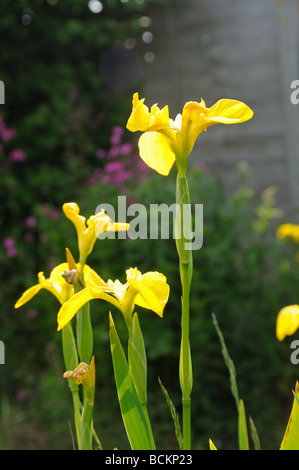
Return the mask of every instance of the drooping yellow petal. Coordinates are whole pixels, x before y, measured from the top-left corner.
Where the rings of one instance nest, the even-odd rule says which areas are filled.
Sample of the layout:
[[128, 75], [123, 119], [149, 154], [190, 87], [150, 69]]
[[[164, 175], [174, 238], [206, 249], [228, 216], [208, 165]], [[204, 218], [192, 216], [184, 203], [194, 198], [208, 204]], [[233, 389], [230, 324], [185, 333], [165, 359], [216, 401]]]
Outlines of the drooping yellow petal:
[[166, 281], [166, 277], [162, 274], [158, 272], [148, 272], [143, 275], [138, 271], [135, 277], [132, 275], [134, 270], [128, 270], [127, 275], [128, 283], [132, 285], [138, 292], [138, 293], [135, 299], [135, 304], [142, 307], [153, 311], [162, 317], [164, 309], [169, 297], [170, 288]]
[[278, 315], [276, 325], [276, 335], [278, 340], [281, 341], [288, 335], [293, 335], [299, 327], [299, 305], [290, 305], [281, 309]]
[[96, 298], [92, 288], [88, 286], [88, 288], [83, 289], [71, 297], [68, 301], [63, 304], [58, 313], [57, 319], [58, 323], [58, 331], [62, 329], [75, 315], [82, 306], [92, 299]]
[[67, 283], [62, 276], [63, 271], [68, 269], [68, 263], [62, 263], [54, 268], [51, 273], [48, 279], [45, 278], [43, 273], [38, 273], [38, 277], [41, 287], [47, 290], [55, 296], [62, 305], [66, 301], [74, 294], [74, 290], [73, 285]]
[[38, 284], [31, 287], [25, 291], [16, 303], [14, 308], [18, 308], [22, 306], [33, 298], [42, 288], [43, 287], [39, 284]]
[[155, 170], [162, 175], [168, 175], [175, 161], [175, 154], [172, 141], [168, 137], [161, 133], [157, 132], [147, 132], [142, 134], [139, 140], [139, 146], [140, 156], [145, 163], [151, 168]]
[[58, 313], [57, 318], [58, 326], [57, 331], [61, 330], [76, 314], [81, 307], [88, 302], [94, 299], [102, 299], [107, 301], [119, 308], [119, 303], [114, 297], [110, 295], [105, 293], [102, 287], [86, 287], [71, 297], [68, 301], [63, 304]]
[[[138, 293], [139, 303], [138, 305], [142, 304], [142, 306], [153, 311], [161, 316], [162, 316], [161, 311], [161, 307], [160, 302], [156, 295], [154, 291], [139, 281], [132, 280], [131, 279], [130, 284]], [[137, 297], [136, 295], [135, 303], [137, 304]]]

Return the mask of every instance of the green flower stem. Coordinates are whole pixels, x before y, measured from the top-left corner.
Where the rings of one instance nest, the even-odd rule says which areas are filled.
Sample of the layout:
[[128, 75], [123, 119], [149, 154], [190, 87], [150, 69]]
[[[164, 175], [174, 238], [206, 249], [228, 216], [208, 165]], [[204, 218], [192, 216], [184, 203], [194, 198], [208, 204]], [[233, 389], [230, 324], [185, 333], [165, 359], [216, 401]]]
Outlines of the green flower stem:
[[[72, 391], [73, 406], [74, 412], [74, 417], [75, 425], [77, 440], [78, 450], [81, 450], [81, 412], [82, 406], [79, 394], [78, 385], [76, 391]], [[69, 380], [70, 383], [73, 380]]]
[[93, 412], [94, 406], [93, 402], [86, 398], [84, 404], [82, 415], [81, 428], [81, 450], [92, 450], [92, 445], [93, 431], [94, 433], [93, 426]]
[[[78, 363], [78, 357], [77, 348], [74, 336], [72, 324], [70, 321], [62, 330], [62, 344], [64, 360], [66, 370], [73, 370], [77, 367]], [[72, 394], [74, 414], [74, 418], [76, 431], [77, 444], [80, 451], [80, 446], [81, 438], [80, 434], [81, 420], [81, 403], [79, 395], [79, 388], [77, 384], [72, 380], [68, 380], [69, 387]]]
[[181, 338], [179, 373], [182, 396], [183, 418], [183, 450], [191, 450], [191, 394], [193, 382], [191, 355], [189, 337], [189, 301], [193, 267], [192, 254], [190, 247], [192, 228], [190, 197], [188, 184], [186, 176], [178, 172], [177, 178], [176, 195], [176, 202], [178, 207], [178, 211], [176, 221], [176, 241], [179, 258], [180, 273], [182, 289], [182, 295]]
[[[80, 308], [76, 316], [76, 330], [77, 344], [80, 361], [89, 364], [92, 356], [93, 348], [93, 331], [92, 324], [90, 318], [90, 307], [88, 302]], [[80, 291], [84, 285], [84, 279], [83, 282], [83, 286], [79, 283], [74, 284], [75, 291], [76, 293]]]

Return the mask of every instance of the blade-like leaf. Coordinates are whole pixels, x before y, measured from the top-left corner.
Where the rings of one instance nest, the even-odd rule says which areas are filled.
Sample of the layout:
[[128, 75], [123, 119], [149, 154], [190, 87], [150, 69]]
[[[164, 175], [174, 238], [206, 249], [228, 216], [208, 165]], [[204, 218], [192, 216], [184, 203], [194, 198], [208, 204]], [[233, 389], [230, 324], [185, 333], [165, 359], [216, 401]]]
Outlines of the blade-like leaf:
[[287, 426], [281, 445], [280, 450], [299, 450], [299, 396], [298, 398], [299, 390], [299, 385], [297, 381], [295, 389], [293, 404], [291, 412]]
[[128, 364], [113, 321], [111, 313], [110, 314], [110, 327], [109, 331], [111, 351], [115, 378], [119, 402], [124, 424], [132, 450], [153, 450], [146, 419], [140, 402]]
[[239, 450], [249, 450], [248, 434], [247, 429], [246, 416], [244, 404], [242, 398], [239, 402], [238, 419], [238, 430], [239, 446]]

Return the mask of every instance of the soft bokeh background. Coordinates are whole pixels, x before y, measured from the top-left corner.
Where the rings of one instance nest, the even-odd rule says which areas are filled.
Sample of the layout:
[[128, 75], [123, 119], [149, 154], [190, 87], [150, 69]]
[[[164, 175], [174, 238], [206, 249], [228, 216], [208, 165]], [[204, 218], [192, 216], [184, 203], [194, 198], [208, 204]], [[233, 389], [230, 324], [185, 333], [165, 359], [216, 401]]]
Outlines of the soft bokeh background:
[[[56, 330], [57, 300], [44, 290], [22, 308], [15, 311], [14, 304], [24, 290], [37, 282], [37, 272], [43, 271], [47, 278], [52, 267], [65, 260], [65, 246], [78, 255], [75, 229], [61, 212], [63, 202], [76, 201], [84, 215], [91, 216], [100, 203], [111, 203], [117, 208], [117, 195], [126, 195], [128, 204], [137, 202], [145, 205], [174, 202], [175, 169], [168, 179], [153, 173], [143, 165], [137, 154], [136, 137], [125, 130], [133, 92], [138, 91], [148, 104], [169, 105], [171, 117], [180, 112], [185, 101], [205, 99], [208, 106], [223, 97], [243, 100], [255, 111], [254, 120], [239, 126], [215, 126], [199, 138], [193, 153], [189, 173], [192, 202], [204, 204], [204, 246], [194, 253], [194, 273], [191, 303], [191, 343], [194, 366], [193, 413], [193, 442], [196, 449], [207, 449], [209, 436], [220, 449], [237, 448], [237, 417], [226, 368], [211, 317], [215, 312], [236, 368], [240, 395], [244, 400], [247, 413], [254, 418], [263, 449], [279, 448], [290, 410], [299, 369], [290, 363], [290, 338], [279, 344], [274, 336], [277, 311], [284, 305], [298, 302], [298, 269], [295, 246], [289, 241], [279, 242], [274, 235], [280, 223], [297, 221], [298, 184], [297, 107], [290, 103], [290, 83], [298, 77], [298, 9], [295, 2], [198, 0], [90, 0], [54, 0], [16, 1], [0, 0], [0, 79], [5, 83], [5, 104], [0, 106], [1, 222], [0, 338], [5, 344], [5, 365], [0, 365], [0, 449], [72, 449], [72, 402], [62, 375], [64, 371], [61, 349], [61, 336]], [[149, 408], [158, 448], [177, 449], [171, 417], [158, 383], [160, 377], [179, 413], [178, 353], [180, 338], [180, 287], [175, 243], [168, 240], [98, 240], [88, 262], [104, 278], [125, 280], [125, 269], [137, 266], [141, 271], [156, 270], [165, 273], [172, 289], [163, 320], [146, 311], [140, 313], [149, 361]], [[128, 448], [117, 401], [108, 341], [107, 305], [95, 301], [92, 305], [97, 380], [95, 427], [105, 449]], [[125, 334], [123, 322], [118, 312], [114, 312], [118, 329]]]

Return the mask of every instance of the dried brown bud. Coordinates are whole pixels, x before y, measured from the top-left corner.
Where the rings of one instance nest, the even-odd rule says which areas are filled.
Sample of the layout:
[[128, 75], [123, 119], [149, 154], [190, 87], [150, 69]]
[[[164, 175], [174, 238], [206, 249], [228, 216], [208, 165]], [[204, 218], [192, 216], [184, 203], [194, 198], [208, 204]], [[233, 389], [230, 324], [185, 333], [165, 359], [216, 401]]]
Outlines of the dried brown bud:
[[74, 269], [70, 270], [64, 270], [61, 275], [63, 275], [62, 276], [68, 284], [74, 284], [78, 282], [80, 282], [80, 274], [78, 270], [77, 269]]

